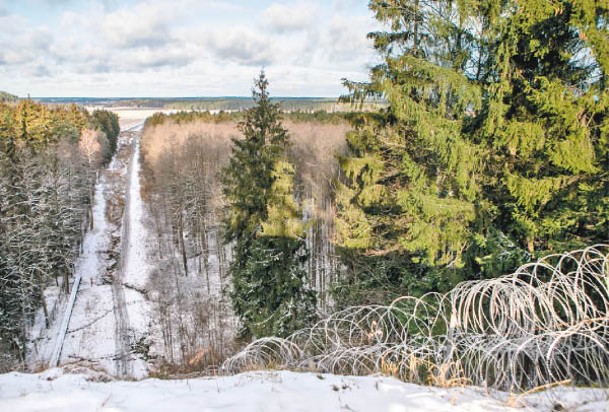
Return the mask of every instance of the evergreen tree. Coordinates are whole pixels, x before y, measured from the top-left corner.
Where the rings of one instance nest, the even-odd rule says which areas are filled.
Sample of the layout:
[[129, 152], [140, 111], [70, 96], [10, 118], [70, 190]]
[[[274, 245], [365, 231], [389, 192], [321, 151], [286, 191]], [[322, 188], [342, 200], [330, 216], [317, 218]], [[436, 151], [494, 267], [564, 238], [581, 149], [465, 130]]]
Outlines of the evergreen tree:
[[498, 207], [497, 224], [504, 228], [516, 242], [535, 255], [575, 248], [608, 239], [609, 170], [607, 124], [609, 101], [606, 78], [609, 67], [608, 31], [609, 5], [593, 1], [573, 1], [543, 2], [531, 0], [512, 5], [513, 11], [499, 19], [495, 70], [498, 76], [496, 82], [490, 87], [484, 110], [482, 136], [494, 153], [487, 195]]
[[491, 0], [485, 1], [371, 0], [370, 7], [378, 20], [388, 25], [389, 30], [368, 35], [385, 61], [372, 69], [370, 83], [344, 82], [350, 92], [344, 99], [356, 102], [371, 95], [385, 97], [389, 104], [387, 110], [358, 118], [348, 139], [352, 155], [340, 160], [344, 178], [337, 190], [339, 244], [353, 278], [349, 282], [405, 293], [444, 289], [462, 279], [501, 275], [534, 256], [608, 240], [609, 234], [609, 168], [607, 126], [608, 95], [606, 78], [609, 61], [608, 4], [596, 1]]
[[243, 335], [265, 336], [272, 335], [285, 336], [308, 323], [313, 317], [315, 300], [313, 294], [305, 289], [303, 264], [306, 257], [303, 252], [303, 228], [299, 222], [300, 212], [293, 197], [293, 168], [284, 158], [288, 142], [287, 130], [282, 126], [280, 105], [269, 102], [268, 81], [262, 71], [253, 90], [255, 106], [246, 113], [245, 119], [239, 126], [245, 138], [234, 140], [230, 163], [224, 172], [224, 192], [230, 205], [227, 219], [225, 241], [233, 245], [233, 254], [230, 268], [233, 284], [231, 295], [234, 309], [243, 323]]
[[267, 218], [267, 205], [273, 181], [273, 172], [274, 164], [284, 152], [288, 143], [287, 130], [282, 126], [280, 106], [271, 102], [268, 93], [268, 82], [263, 71], [256, 81], [253, 96], [256, 106], [247, 111], [245, 120], [239, 124], [239, 129], [244, 134], [244, 139], [234, 139], [232, 154], [229, 166], [224, 173], [224, 181], [225, 193], [231, 205], [229, 216], [226, 223], [226, 242], [236, 241], [234, 253], [238, 255], [246, 252], [250, 241], [254, 240], [260, 228], [261, 222]]
[[0, 91], [0, 103], [4, 102], [7, 103], [14, 103], [18, 101], [19, 99], [18, 97], [12, 94], [8, 93], [4, 91]]
[[26, 340], [33, 316], [41, 306], [48, 321], [43, 292], [53, 279], [63, 278], [63, 286], [66, 293], [69, 288], [68, 280], [82, 240], [82, 229], [85, 219], [83, 200], [94, 182], [85, 176], [92, 176], [79, 156], [76, 146], [81, 125], [89, 121], [88, 114], [81, 110], [68, 114], [68, 109], [61, 107], [52, 108], [27, 100], [23, 100], [16, 103], [0, 103], [0, 352], [4, 355], [0, 361], [0, 370], [8, 365], [2, 365], [7, 357], [23, 361], [26, 349]]
[[[340, 160], [345, 179], [337, 191], [339, 243], [347, 260], [357, 256], [359, 273], [370, 271], [382, 279], [393, 278], [394, 286], [414, 292], [448, 287], [458, 279], [447, 279], [446, 273], [441, 276], [424, 276], [446, 268], [452, 276], [463, 264], [463, 254], [471, 237], [471, 226], [475, 220], [480, 192], [481, 148], [462, 132], [464, 127], [481, 105], [481, 88], [470, 75], [469, 68], [476, 57], [469, 45], [475, 37], [471, 31], [476, 17], [463, 1], [375, 0], [369, 4], [377, 19], [389, 26], [390, 31], [369, 34], [385, 62], [371, 69], [371, 83], [363, 84], [344, 81], [350, 92], [348, 99], [355, 100], [379, 94], [388, 100], [389, 106], [386, 111], [373, 115], [364, 115], [348, 138], [352, 155]], [[378, 256], [399, 261], [401, 265], [379, 264]], [[402, 273], [396, 277], [384, 271], [402, 265]], [[369, 256], [370, 267], [362, 271], [362, 256]]]
[[103, 153], [105, 163], [109, 162], [116, 151], [120, 129], [119, 119], [116, 114], [106, 110], [96, 110], [91, 114], [93, 126], [104, 133], [108, 142], [108, 149]]

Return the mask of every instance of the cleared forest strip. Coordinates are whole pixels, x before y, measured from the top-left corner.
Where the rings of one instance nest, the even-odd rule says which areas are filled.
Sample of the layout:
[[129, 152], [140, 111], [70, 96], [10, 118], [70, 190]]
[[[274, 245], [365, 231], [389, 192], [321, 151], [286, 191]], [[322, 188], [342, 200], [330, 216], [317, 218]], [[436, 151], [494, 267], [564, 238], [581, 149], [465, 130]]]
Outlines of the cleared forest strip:
[[[124, 377], [140, 377], [144, 375], [147, 368], [133, 355], [133, 349], [139, 334], [148, 334], [146, 326], [147, 321], [141, 311], [146, 312], [145, 298], [139, 293], [133, 293], [125, 290], [128, 283], [133, 290], [131, 283], [135, 283], [142, 289], [150, 276], [147, 264], [146, 231], [143, 221], [143, 212], [142, 199], [140, 193], [140, 149], [141, 123], [123, 132], [128, 134], [130, 138], [132, 149], [126, 176], [125, 203], [122, 222], [121, 241], [121, 256], [118, 270], [112, 285], [116, 323], [116, 351], [117, 373]], [[133, 310], [128, 310], [128, 305], [134, 306]], [[135, 315], [137, 319], [132, 319], [131, 315]]]
[[119, 275], [114, 266], [121, 250], [115, 249], [119, 239], [121, 221], [120, 217], [124, 208], [123, 195], [128, 196], [124, 188], [132, 177], [128, 173], [129, 165], [140, 159], [137, 154], [133, 155], [134, 135], [141, 133], [141, 123], [128, 128], [122, 132], [117, 155], [101, 175], [96, 185], [92, 210], [93, 224], [91, 230], [86, 233], [81, 254], [76, 263], [75, 279], [69, 301], [63, 304], [61, 310], [66, 307], [65, 316], [49, 328], [47, 334], [39, 339], [38, 353], [44, 354], [39, 361], [45, 364], [51, 359], [50, 365], [77, 363], [88, 363], [112, 375], [116, 374], [124, 377], [143, 376], [132, 372], [134, 361], [131, 346], [133, 332], [137, 329], [128, 323], [129, 305], [133, 303], [130, 295], [124, 288], [121, 277], [115, 280]]

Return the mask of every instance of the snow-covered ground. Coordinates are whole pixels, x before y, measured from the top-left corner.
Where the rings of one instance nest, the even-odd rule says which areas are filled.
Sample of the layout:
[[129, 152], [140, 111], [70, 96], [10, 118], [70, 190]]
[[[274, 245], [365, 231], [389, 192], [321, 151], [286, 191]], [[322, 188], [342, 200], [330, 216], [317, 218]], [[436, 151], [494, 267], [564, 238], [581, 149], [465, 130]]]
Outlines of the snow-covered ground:
[[[144, 108], [136, 109], [138, 108], [118, 107], [107, 107], [103, 109], [105, 109], [113, 112], [119, 116], [122, 128], [127, 128], [136, 125], [140, 123], [145, 119], [151, 116], [156, 113], [160, 113], [169, 114], [177, 112], [179, 110], [148, 108]], [[90, 111], [93, 109], [89, 109]]]
[[[287, 372], [251, 372], [228, 377], [202, 378], [187, 380], [167, 380], [149, 379], [137, 382], [115, 381], [105, 383], [96, 381], [91, 376], [63, 374], [62, 369], [52, 369], [43, 373], [29, 375], [16, 372], [0, 375], [0, 411], [62, 411], [67, 412], [108, 411], [198, 411], [244, 412], [249, 411], [333, 411], [378, 411], [395, 412], [418, 411], [498, 411], [531, 410], [549, 411], [553, 410], [603, 412], [608, 411], [607, 394], [603, 390], [580, 389], [554, 389], [551, 396], [544, 394], [529, 395], [521, 399], [508, 401], [509, 396], [503, 393], [490, 397], [481, 390], [473, 388], [456, 388], [444, 389], [419, 386], [380, 376], [354, 377]], [[521, 409], [512, 409], [511, 404]]]
[[[114, 319], [111, 315], [113, 307], [110, 286], [101, 284], [101, 278], [106, 272], [107, 251], [109, 250], [109, 230], [106, 218], [106, 203], [104, 195], [106, 184], [106, 177], [102, 175], [95, 188], [93, 211], [93, 228], [86, 233], [83, 244], [83, 250], [75, 265], [76, 276], [82, 279], [71, 314], [66, 335], [59, 360], [60, 364], [86, 359], [93, 359], [97, 362], [111, 364], [114, 353], [114, 336], [105, 332], [114, 330]], [[36, 343], [30, 352], [31, 359], [29, 363], [35, 368], [45, 365], [51, 358], [52, 352], [55, 347], [66, 305], [64, 300], [50, 328], [45, 330], [42, 324], [33, 328], [32, 341]]]
[[[140, 190], [139, 138], [143, 125], [141, 121], [121, 133], [118, 152], [106, 170], [102, 172], [95, 188], [93, 211], [93, 228], [86, 233], [82, 252], [75, 265], [75, 278], [82, 278], [72, 310], [59, 361], [60, 365], [75, 363], [84, 364], [112, 375], [119, 375], [132, 378], [141, 378], [147, 375], [147, 364], [132, 352], [133, 345], [148, 332], [149, 306], [141, 292], [148, 278], [147, 254], [146, 250], [148, 235], [144, 226]], [[49, 300], [56, 313], [49, 329], [45, 329], [42, 316], [38, 316], [36, 324], [32, 329], [28, 364], [31, 369], [38, 369], [48, 364], [57, 340], [67, 300], [63, 299], [55, 306], [56, 294], [49, 293]], [[120, 215], [123, 196], [125, 205], [123, 212], [125, 228], [121, 228], [121, 220], [108, 221], [111, 215]]]

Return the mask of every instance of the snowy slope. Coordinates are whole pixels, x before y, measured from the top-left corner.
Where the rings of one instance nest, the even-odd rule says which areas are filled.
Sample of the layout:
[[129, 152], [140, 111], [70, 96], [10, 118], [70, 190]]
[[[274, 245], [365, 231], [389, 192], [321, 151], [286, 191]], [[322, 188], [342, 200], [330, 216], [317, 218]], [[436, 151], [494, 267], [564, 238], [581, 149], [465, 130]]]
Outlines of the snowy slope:
[[[30, 375], [15, 373], [0, 375], [0, 410], [5, 411], [122, 411], [221, 411], [225, 412], [268, 411], [385, 411], [389, 412], [416, 411], [505, 411], [516, 410], [506, 405], [507, 394], [503, 394], [490, 398], [479, 389], [467, 388], [442, 389], [417, 386], [385, 377], [348, 377], [288, 372], [252, 372], [228, 377], [202, 378], [187, 380], [163, 380], [149, 379], [137, 382], [118, 381], [106, 383], [92, 381], [84, 375], [64, 375], [61, 369], [51, 369], [42, 374]], [[601, 390], [565, 389], [553, 393], [557, 400], [550, 401], [547, 395], [531, 395], [521, 401], [527, 403], [527, 410], [559, 410], [607, 412], [607, 394]]]

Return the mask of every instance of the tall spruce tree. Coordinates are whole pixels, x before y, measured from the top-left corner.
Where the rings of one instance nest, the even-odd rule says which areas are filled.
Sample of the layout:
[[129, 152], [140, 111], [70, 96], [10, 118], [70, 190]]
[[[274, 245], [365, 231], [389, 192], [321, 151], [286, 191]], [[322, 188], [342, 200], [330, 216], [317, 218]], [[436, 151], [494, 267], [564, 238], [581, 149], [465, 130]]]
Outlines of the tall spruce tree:
[[609, 92], [606, 79], [609, 66], [609, 3], [587, 0], [546, 2], [529, 0], [511, 3], [511, 13], [504, 13], [497, 25], [496, 82], [490, 86], [484, 110], [482, 136], [494, 154], [487, 195], [497, 206], [499, 212], [497, 221], [512, 238], [534, 255], [580, 247], [609, 239], [609, 195], [608, 122]]
[[361, 116], [348, 138], [352, 155], [340, 160], [344, 176], [337, 193], [339, 243], [356, 285], [363, 285], [369, 297], [371, 288], [400, 293], [413, 293], [446, 288], [460, 279], [496, 276], [514, 269], [525, 260], [548, 253], [606, 241], [609, 236], [609, 159], [607, 70], [609, 66], [609, 3], [602, 1], [492, 0], [488, 1], [372, 0], [369, 5], [378, 20], [387, 24], [389, 30], [368, 35], [385, 61], [372, 69], [370, 83], [344, 82], [350, 92], [346, 99], [356, 101], [375, 94], [385, 97], [390, 105], [384, 112]]
[[303, 228], [299, 222], [300, 212], [293, 197], [293, 169], [284, 156], [289, 143], [287, 131], [282, 125], [280, 105], [270, 102], [266, 76], [262, 71], [252, 92], [256, 105], [246, 113], [245, 119], [239, 126], [245, 138], [234, 139], [231, 160], [224, 172], [224, 192], [230, 205], [226, 223], [225, 241], [234, 247], [230, 269], [232, 280], [231, 297], [234, 309], [242, 322], [244, 336], [254, 335], [258, 337], [271, 335], [284, 336], [305, 325], [313, 318], [315, 300], [314, 295], [305, 288], [303, 264], [307, 257], [304, 253]]
[[[400, 289], [394, 293], [413, 293], [447, 287], [456, 280], [448, 277], [463, 265], [463, 254], [470, 238], [480, 193], [481, 149], [463, 133], [464, 126], [481, 106], [481, 88], [474, 80], [481, 73], [469, 69], [473, 66], [476, 35], [472, 33], [476, 16], [472, 14], [465, 1], [373, 0], [369, 6], [379, 21], [387, 24], [389, 31], [370, 33], [374, 45], [385, 61], [371, 70], [371, 83], [363, 84], [344, 81], [350, 92], [346, 98], [352, 100], [363, 98], [371, 94], [384, 96], [390, 104], [385, 112], [364, 116], [347, 139], [352, 154], [340, 161], [345, 178], [337, 191], [339, 243], [347, 260], [357, 260], [353, 272], [364, 273], [369, 283], [371, 274], [379, 279], [379, 288], [392, 287]], [[446, 274], [437, 277], [430, 274], [447, 268]], [[362, 270], [367, 261], [370, 266]]]

